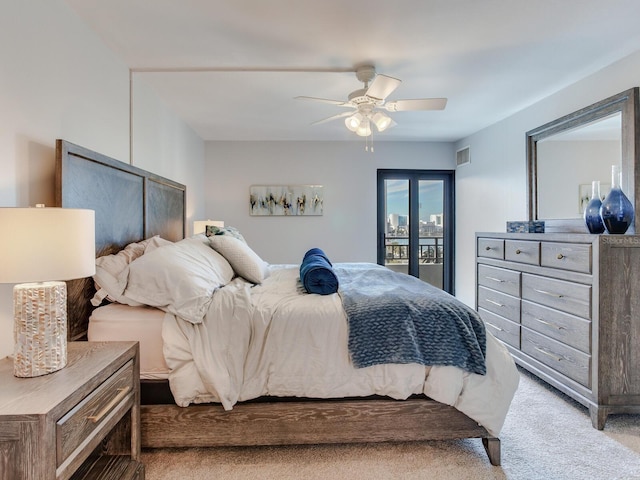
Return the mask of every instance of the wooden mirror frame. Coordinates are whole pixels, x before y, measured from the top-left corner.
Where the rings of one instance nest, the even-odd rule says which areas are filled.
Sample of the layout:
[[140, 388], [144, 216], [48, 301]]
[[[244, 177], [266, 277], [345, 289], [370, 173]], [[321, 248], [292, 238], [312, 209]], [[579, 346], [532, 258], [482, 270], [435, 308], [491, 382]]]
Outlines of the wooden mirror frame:
[[[621, 116], [621, 151], [622, 187], [624, 192], [633, 203], [636, 212], [640, 212], [640, 151], [639, 88], [635, 87], [545, 124], [526, 133], [527, 151], [527, 205], [529, 220], [545, 220], [545, 232], [573, 232], [588, 233], [583, 219], [548, 219], [538, 218], [537, 157], [537, 143], [553, 135], [579, 127], [619, 112]], [[634, 233], [634, 224], [627, 233]]]

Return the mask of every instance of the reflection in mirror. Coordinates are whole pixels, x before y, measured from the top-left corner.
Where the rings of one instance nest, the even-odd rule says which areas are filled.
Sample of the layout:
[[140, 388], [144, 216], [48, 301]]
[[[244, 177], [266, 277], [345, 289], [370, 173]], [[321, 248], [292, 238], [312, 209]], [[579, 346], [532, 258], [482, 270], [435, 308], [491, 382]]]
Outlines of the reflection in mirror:
[[548, 137], [538, 142], [537, 147], [538, 209], [538, 217], [546, 219], [582, 218], [585, 207], [591, 197], [591, 183], [595, 180], [600, 181], [601, 197], [606, 196], [610, 187], [611, 177], [611, 165], [621, 163], [621, 115], [619, 112], [605, 118]]
[[[545, 232], [588, 232], [582, 216], [582, 210], [591, 194], [591, 182], [598, 179], [601, 183], [601, 194], [606, 194], [611, 182], [611, 165], [620, 164], [622, 175], [622, 189], [633, 204], [636, 212], [640, 211], [640, 143], [639, 88], [635, 87], [550, 122], [527, 132], [527, 207], [530, 220], [545, 220]], [[633, 223], [627, 233], [634, 233]]]

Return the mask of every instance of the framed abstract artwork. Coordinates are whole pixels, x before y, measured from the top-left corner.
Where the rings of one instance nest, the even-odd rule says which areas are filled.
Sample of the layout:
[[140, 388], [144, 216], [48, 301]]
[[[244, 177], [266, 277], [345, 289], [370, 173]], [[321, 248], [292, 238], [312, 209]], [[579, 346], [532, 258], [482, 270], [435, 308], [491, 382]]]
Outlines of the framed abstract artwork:
[[250, 187], [250, 214], [253, 216], [314, 216], [323, 215], [323, 185], [255, 185]]

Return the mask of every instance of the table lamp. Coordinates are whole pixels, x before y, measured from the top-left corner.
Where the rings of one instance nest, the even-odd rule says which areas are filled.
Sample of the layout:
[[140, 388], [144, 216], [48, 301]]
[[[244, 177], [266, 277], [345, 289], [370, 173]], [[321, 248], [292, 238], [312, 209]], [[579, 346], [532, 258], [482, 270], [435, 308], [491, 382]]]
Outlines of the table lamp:
[[91, 276], [95, 273], [95, 215], [93, 210], [58, 208], [46, 208], [40, 205], [35, 208], [0, 208], [0, 223], [3, 233], [0, 237], [0, 283], [21, 283], [13, 287], [14, 319], [14, 377], [35, 377], [58, 371], [67, 364], [67, 300], [66, 283], [62, 281]]

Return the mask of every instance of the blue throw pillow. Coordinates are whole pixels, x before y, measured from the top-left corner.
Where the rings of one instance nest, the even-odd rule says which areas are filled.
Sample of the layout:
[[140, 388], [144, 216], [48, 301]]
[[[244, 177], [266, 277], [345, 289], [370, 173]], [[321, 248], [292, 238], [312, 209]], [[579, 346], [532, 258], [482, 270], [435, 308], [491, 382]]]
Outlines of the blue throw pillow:
[[337, 292], [339, 287], [339, 281], [332, 267], [332, 264], [324, 252], [318, 248], [313, 248], [305, 253], [300, 268], [300, 278], [307, 293], [314, 293], [322, 295], [329, 295]]

